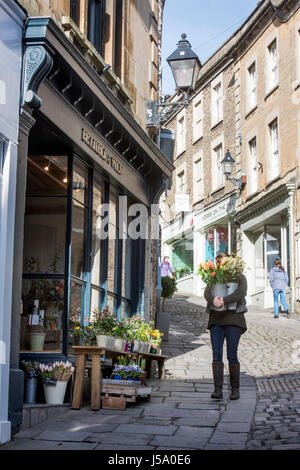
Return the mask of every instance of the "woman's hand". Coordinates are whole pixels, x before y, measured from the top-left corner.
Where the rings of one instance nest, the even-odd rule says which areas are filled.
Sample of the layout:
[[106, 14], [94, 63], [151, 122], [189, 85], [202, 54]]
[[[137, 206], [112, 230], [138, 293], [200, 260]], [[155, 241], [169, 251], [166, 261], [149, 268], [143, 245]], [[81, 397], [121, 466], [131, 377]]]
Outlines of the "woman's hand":
[[217, 308], [225, 307], [224, 306], [224, 304], [223, 297], [218, 297], [220, 296], [216, 297], [215, 297], [213, 301], [213, 305]]

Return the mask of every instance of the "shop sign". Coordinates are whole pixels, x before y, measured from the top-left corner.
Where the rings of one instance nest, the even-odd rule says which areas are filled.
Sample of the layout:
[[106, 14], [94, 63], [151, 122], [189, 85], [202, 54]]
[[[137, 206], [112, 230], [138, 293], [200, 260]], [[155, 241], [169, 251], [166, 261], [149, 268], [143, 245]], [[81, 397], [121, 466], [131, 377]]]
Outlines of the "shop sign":
[[122, 175], [123, 169], [122, 164], [114, 157], [110, 154], [108, 150], [104, 147], [102, 143], [90, 135], [86, 129], [82, 128], [82, 134], [81, 138], [84, 143], [90, 148], [104, 161], [114, 170], [117, 174]]
[[189, 194], [175, 194], [175, 211], [178, 212], [189, 212], [190, 210]]
[[230, 196], [232, 197], [225, 199], [227, 200], [222, 201], [201, 214], [201, 220], [202, 224], [206, 226], [207, 225], [220, 219], [226, 216], [227, 216], [235, 210], [236, 204], [236, 197], [234, 196]]

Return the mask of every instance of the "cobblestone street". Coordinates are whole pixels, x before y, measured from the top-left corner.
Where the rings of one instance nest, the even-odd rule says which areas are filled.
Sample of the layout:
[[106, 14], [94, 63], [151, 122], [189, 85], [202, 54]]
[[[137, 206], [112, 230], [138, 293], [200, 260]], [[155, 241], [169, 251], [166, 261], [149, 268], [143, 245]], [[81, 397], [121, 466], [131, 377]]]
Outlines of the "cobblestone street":
[[167, 310], [171, 312], [171, 328], [168, 342], [163, 342], [163, 352], [168, 355], [166, 381], [154, 379], [147, 381], [153, 388], [151, 402], [141, 401], [134, 405], [129, 405], [125, 411], [102, 410], [93, 413], [88, 406], [79, 411], [69, 410], [45, 423], [20, 431], [11, 442], [0, 449], [23, 449], [142, 450], [180, 450], [203, 449], [207, 450], [252, 449], [300, 449], [300, 365], [295, 342], [300, 340], [300, 323], [298, 319], [281, 316], [279, 320], [274, 320], [272, 312], [250, 309], [246, 316], [248, 331], [242, 336], [239, 351], [241, 366], [241, 398], [236, 401], [229, 401], [227, 360], [224, 361], [226, 370], [224, 397], [220, 402], [209, 398], [212, 391], [211, 352], [209, 333], [206, 329], [207, 319], [202, 298], [176, 295], [173, 300], [167, 302]]

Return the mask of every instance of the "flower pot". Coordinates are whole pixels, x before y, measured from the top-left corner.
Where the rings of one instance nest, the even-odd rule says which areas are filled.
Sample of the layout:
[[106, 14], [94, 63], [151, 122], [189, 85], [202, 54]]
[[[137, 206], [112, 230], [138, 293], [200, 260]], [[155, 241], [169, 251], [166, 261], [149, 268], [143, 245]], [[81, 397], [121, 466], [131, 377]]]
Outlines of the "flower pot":
[[134, 340], [133, 352], [141, 352], [141, 351], [140, 347], [141, 349], [140, 343], [141, 345], [141, 341], [137, 340]]
[[38, 379], [38, 375], [37, 377], [27, 377], [26, 379], [25, 392], [25, 403], [28, 404], [35, 404], [36, 402], [36, 395]]
[[151, 345], [150, 353], [153, 354], [157, 354], [157, 348], [156, 348], [152, 346]]
[[30, 350], [35, 351], [43, 351], [45, 338], [46, 334], [44, 333], [31, 333], [29, 334], [30, 338]]
[[50, 330], [52, 331], [56, 331], [57, 327], [57, 322], [50, 322]]
[[121, 376], [117, 374], [114, 374], [112, 377], [113, 380], [119, 380], [117, 381], [123, 380]]
[[110, 336], [106, 335], [96, 335], [97, 345], [99, 347], [103, 347], [113, 349], [114, 347], [114, 338]]
[[[227, 294], [225, 295], [229, 295], [233, 293], [238, 287], [238, 283], [233, 282], [229, 282], [228, 284], [227, 282]], [[237, 306], [237, 302], [233, 302], [229, 304], [227, 304], [227, 310], [236, 310]]]
[[115, 343], [114, 345], [115, 349], [123, 352], [125, 351], [126, 342], [127, 341], [119, 338], [117, 338], [115, 339]]
[[46, 403], [49, 404], [55, 404], [62, 405], [64, 401], [65, 394], [68, 381], [57, 381], [55, 385], [43, 384]]
[[[225, 283], [216, 283], [218, 284], [214, 284], [211, 289], [212, 293], [213, 298], [218, 297], [226, 297], [227, 295], [227, 284]], [[218, 311], [222, 311], [225, 309], [221, 308], [218, 308], [213, 305], [211, 307], [212, 310]]]
[[144, 352], [149, 353], [150, 353], [151, 347], [152, 347], [150, 343], [146, 343], [146, 351]]
[[148, 346], [146, 342], [142, 341], [140, 341], [140, 352], [142, 353], [146, 353], [148, 349]]

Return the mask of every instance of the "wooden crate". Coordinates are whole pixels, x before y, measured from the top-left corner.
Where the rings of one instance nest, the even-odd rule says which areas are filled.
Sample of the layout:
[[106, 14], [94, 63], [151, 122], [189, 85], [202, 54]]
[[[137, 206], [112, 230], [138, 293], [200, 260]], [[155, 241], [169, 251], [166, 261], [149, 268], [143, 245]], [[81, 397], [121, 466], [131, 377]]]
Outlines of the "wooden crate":
[[107, 409], [126, 409], [126, 403], [129, 402], [135, 403], [138, 396], [145, 397], [149, 399], [151, 395], [151, 387], [146, 387], [142, 386], [140, 382], [136, 383], [133, 385], [125, 381], [118, 384], [119, 381], [115, 381], [107, 379], [102, 379], [101, 384], [101, 392], [102, 408]]

